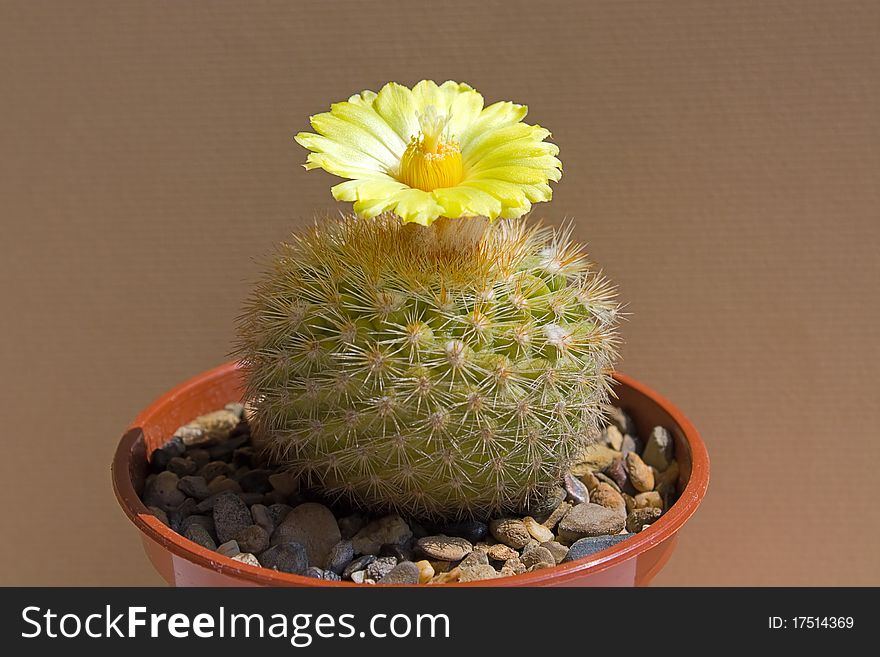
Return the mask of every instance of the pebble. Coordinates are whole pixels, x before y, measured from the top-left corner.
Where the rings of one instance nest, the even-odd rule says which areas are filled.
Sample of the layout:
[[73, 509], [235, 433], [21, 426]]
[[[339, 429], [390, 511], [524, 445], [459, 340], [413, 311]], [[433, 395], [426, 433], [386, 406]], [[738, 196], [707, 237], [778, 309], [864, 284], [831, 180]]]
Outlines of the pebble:
[[623, 458], [617, 458], [603, 471], [614, 483], [620, 491], [624, 491], [630, 489], [630, 481], [626, 466]]
[[653, 471], [650, 466], [646, 465], [638, 454], [632, 452], [626, 455], [626, 468], [630, 481], [636, 490], [640, 492], [650, 491], [654, 489], [654, 476]]
[[601, 438], [602, 443], [616, 451], [622, 451], [624, 436], [620, 429], [614, 425], [609, 425], [603, 430]]
[[565, 499], [567, 494], [565, 490], [562, 486], [555, 486], [546, 497], [533, 502], [526, 507], [525, 511], [540, 521], [552, 514]]
[[198, 468], [196, 464], [192, 459], [187, 457], [175, 456], [169, 460], [168, 464], [166, 469], [174, 473], [179, 477], [183, 477], [189, 475], [194, 475]]
[[239, 424], [239, 416], [227, 409], [222, 409], [198, 417], [175, 431], [175, 436], [180, 437], [186, 446], [195, 446], [208, 444], [218, 441], [227, 440], [232, 430]]
[[441, 534], [439, 535], [423, 537], [417, 541], [417, 545], [428, 557], [441, 560], [454, 561], [461, 560], [473, 550], [473, 545], [466, 539], [459, 537], [452, 537]]
[[610, 535], [581, 538], [572, 544], [562, 561], [564, 563], [583, 558], [603, 550], [629, 538], [633, 534], [618, 534]]
[[642, 450], [642, 442], [638, 437], [629, 434], [625, 435], [621, 451], [624, 456], [630, 453], [640, 453]]
[[259, 561], [255, 555], [251, 553], [243, 552], [242, 553], [232, 556], [231, 559], [252, 566], [258, 567], [261, 565]]
[[659, 518], [662, 513], [661, 509], [652, 507], [640, 508], [635, 509], [629, 513], [626, 519], [626, 528], [628, 532], [636, 533], [642, 531], [646, 526], [651, 524]]
[[671, 433], [665, 428], [661, 426], [656, 426], [653, 429], [642, 454], [642, 458], [645, 463], [662, 471], [667, 469], [672, 461], [674, 449], [674, 442]]
[[526, 568], [518, 555], [505, 561], [501, 570], [502, 572], [507, 571], [511, 574], [520, 574], [525, 572]]
[[329, 552], [342, 538], [334, 515], [326, 506], [312, 502], [307, 502], [299, 505], [287, 514], [278, 529], [284, 528], [286, 538], [300, 544], [305, 547], [310, 565], [322, 565], [326, 562]]
[[197, 500], [201, 501], [207, 498], [212, 494], [208, 487], [204, 477], [200, 476], [187, 475], [180, 478], [178, 483], [178, 487], [184, 494]]
[[337, 522], [343, 539], [350, 539], [368, 524], [369, 518], [364, 514], [357, 512], [338, 519]]
[[590, 494], [598, 485], [600, 483], [599, 480], [593, 472], [588, 472], [583, 475], [580, 478], [587, 488]]
[[168, 512], [167, 515], [171, 527], [179, 532], [183, 522], [189, 516], [197, 513], [197, 505], [194, 499], [186, 498], [182, 503]]
[[273, 546], [261, 553], [258, 558], [260, 563], [263, 567], [275, 569], [279, 571], [297, 574], [302, 574], [308, 566], [308, 557], [305, 547], [298, 543], [293, 541]]
[[194, 462], [199, 470], [205, 466], [210, 460], [210, 456], [207, 450], [199, 448], [191, 448], [186, 451], [186, 455]]
[[185, 446], [180, 438], [173, 438], [162, 446], [154, 450], [150, 456], [150, 463], [154, 470], [158, 472], [165, 470], [168, 464], [173, 457], [183, 455], [185, 451]]
[[221, 543], [232, 540], [239, 531], [253, 524], [253, 520], [250, 511], [243, 501], [235, 494], [231, 492], [223, 492], [215, 498], [212, 515], [217, 536]]
[[144, 503], [148, 506], [155, 506], [167, 511], [181, 504], [186, 498], [185, 494], [178, 488], [179, 479], [177, 475], [166, 470], [157, 474], [155, 478], [147, 485], [144, 495]]
[[503, 518], [492, 520], [489, 525], [489, 528], [492, 535], [496, 540], [516, 549], [520, 549], [528, 543], [531, 537], [525, 525], [521, 520], [513, 518]]
[[275, 527], [277, 528], [287, 516], [292, 509], [290, 505], [282, 503], [274, 503], [266, 507]]
[[390, 557], [380, 557], [371, 562], [365, 569], [367, 577], [378, 581], [394, 568], [397, 564], [397, 558], [388, 556]]
[[575, 505], [560, 522], [557, 531], [561, 540], [565, 542], [570, 543], [587, 536], [595, 536], [619, 533], [624, 527], [626, 520], [625, 512], [614, 510], [592, 503]]
[[419, 572], [418, 583], [425, 584], [429, 582], [435, 575], [435, 571], [431, 563], [426, 560], [421, 560], [415, 563]]
[[530, 549], [524, 550], [520, 558], [524, 566], [528, 569], [540, 564], [545, 568], [555, 566], [556, 562], [555, 558], [549, 550], [539, 545]]
[[325, 568], [337, 574], [342, 574], [346, 567], [354, 559], [354, 550], [351, 540], [341, 540], [334, 545], [329, 552], [325, 564]]
[[562, 502], [541, 524], [551, 530], [553, 530], [561, 519], [568, 513], [572, 505], [567, 502]]
[[637, 432], [636, 425], [630, 416], [624, 411], [618, 407], [613, 407], [613, 406], [606, 409], [606, 415], [611, 425], [615, 426], [622, 434], [636, 434]]
[[489, 559], [486, 551], [476, 550], [468, 554], [459, 564], [459, 568], [463, 570], [489, 564]]
[[600, 482], [596, 489], [594, 489], [591, 495], [591, 502], [612, 510], [621, 511], [626, 508], [625, 501], [622, 495], [610, 485], [604, 482]]
[[508, 559], [518, 556], [518, 552], [509, 546], [508, 546], [503, 543], [498, 543], [488, 547], [487, 552], [487, 556], [494, 561], [505, 561]]
[[239, 554], [242, 552], [237, 541], [235, 540], [230, 540], [216, 547], [216, 551], [222, 555], [230, 558]]
[[364, 571], [366, 567], [376, 559], [376, 557], [372, 555], [365, 555], [355, 559], [345, 567], [342, 573], [343, 579], [350, 579], [353, 572]]
[[417, 584], [422, 582], [422, 571], [418, 565], [410, 561], [404, 561], [396, 565], [383, 576], [377, 580], [377, 584], [383, 585], [392, 584]]
[[322, 569], [317, 567], [311, 566], [304, 571], [303, 575], [307, 577], [328, 581], [341, 581], [340, 575], [332, 571]]
[[248, 552], [257, 554], [263, 551], [269, 547], [269, 534], [261, 526], [254, 524], [243, 529], [236, 533], [235, 538], [242, 552]]
[[216, 550], [217, 545], [213, 538], [203, 526], [198, 524], [193, 524], [186, 529], [183, 533], [184, 537], [210, 550]]
[[216, 542], [216, 535], [213, 517], [201, 515], [193, 514], [186, 517], [181, 523], [179, 531], [183, 533], [191, 526], [197, 524], [205, 528]]
[[541, 544], [541, 546], [549, 551], [553, 557], [556, 564], [561, 563], [569, 551], [569, 548], [555, 541], [549, 541]]
[[486, 580], [498, 578], [499, 574], [492, 565], [478, 565], [472, 568], [464, 569], [460, 569], [460, 575], [458, 579], [459, 582], [469, 582]]
[[488, 533], [488, 524], [475, 520], [469, 520], [444, 525], [440, 533], [450, 536], [463, 538], [471, 543], [475, 543], [484, 539]]
[[269, 483], [270, 471], [263, 469], [254, 469], [241, 476], [238, 481], [243, 491], [248, 492], [267, 493], [273, 489], [272, 485]]
[[655, 491], [650, 491], [637, 494], [634, 498], [634, 508], [647, 508], [652, 507], [663, 511], [663, 501], [659, 492]]
[[435, 575], [429, 583], [432, 584], [439, 584], [459, 581], [462, 573], [458, 566], [446, 572], [442, 572]]
[[589, 492], [585, 484], [579, 479], [569, 472], [564, 475], [564, 487], [567, 495], [566, 499], [575, 503], [583, 503], [589, 501]]
[[603, 470], [610, 465], [613, 460], [620, 457], [621, 453], [604, 445], [596, 443], [585, 448], [578, 458], [576, 463], [571, 468], [571, 472], [577, 476], [581, 476], [588, 471], [596, 471]]
[[554, 536], [553, 532], [547, 527], [539, 523], [533, 518], [530, 516], [526, 516], [522, 521], [531, 537], [532, 537], [539, 542], [553, 541]]
[[352, 539], [355, 553], [360, 554], [377, 554], [383, 544], [389, 543], [394, 544], [400, 544], [409, 540], [412, 536], [412, 531], [405, 521], [397, 514], [384, 517], [369, 523], [354, 535]]
[[267, 506], [260, 504], [255, 504], [250, 507], [252, 517], [255, 524], [263, 528], [266, 533], [271, 536], [275, 528], [275, 525]]
[[223, 475], [219, 475], [208, 483], [208, 489], [211, 495], [227, 491], [235, 493], [241, 493], [242, 491], [240, 484], [238, 482]]
[[409, 548], [408, 544], [398, 545], [400, 544], [383, 544], [380, 548], [378, 556], [392, 556], [397, 558], [398, 562], [405, 561], [412, 561], [413, 555], [413, 551]]
[[272, 488], [284, 495], [289, 496], [295, 494], [299, 491], [299, 480], [293, 472], [282, 472], [268, 475], [268, 481]]
[[219, 476], [227, 476], [232, 474], [232, 469], [230, 465], [222, 461], [211, 461], [201, 468], [198, 475], [203, 477], [208, 483]]

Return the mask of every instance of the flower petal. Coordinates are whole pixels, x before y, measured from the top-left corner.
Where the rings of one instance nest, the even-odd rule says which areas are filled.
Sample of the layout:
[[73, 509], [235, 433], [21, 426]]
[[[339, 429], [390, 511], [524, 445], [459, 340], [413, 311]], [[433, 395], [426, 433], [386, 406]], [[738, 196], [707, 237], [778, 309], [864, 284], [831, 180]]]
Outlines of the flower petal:
[[443, 215], [444, 209], [434, 199], [431, 193], [422, 190], [409, 188], [394, 195], [393, 199], [395, 203], [393, 210], [405, 223], [411, 222], [428, 225], [439, 217]]
[[479, 115], [457, 138], [463, 150], [469, 145], [471, 141], [490, 130], [516, 124], [526, 116], [528, 110], [526, 106], [512, 103], [508, 101], [501, 101], [493, 104], [483, 109]]
[[[324, 136], [312, 133], [301, 132], [294, 137], [298, 143], [312, 151], [307, 161], [307, 169], [311, 163], [326, 169], [331, 173], [345, 177], [357, 177], [346, 173], [340, 173], [336, 171], [362, 170], [378, 172], [384, 172], [385, 164], [374, 156]], [[321, 155], [321, 158], [313, 158], [312, 155]], [[328, 168], [325, 163], [334, 169]]]
[[408, 143], [410, 139], [418, 133], [419, 127], [417, 115], [417, 106], [410, 89], [392, 82], [385, 85], [377, 95], [373, 103], [373, 107], [403, 141]]
[[386, 170], [395, 170], [399, 161], [399, 155], [393, 152], [386, 144], [364, 129], [363, 124], [351, 122], [339, 116], [335, 110], [331, 112], [319, 114], [311, 117], [311, 125], [319, 134], [341, 144], [370, 155], [384, 166]]
[[433, 196], [442, 207], [444, 216], [451, 218], [471, 216], [485, 216], [491, 219], [497, 218], [502, 209], [501, 201], [491, 194], [476, 188], [471, 187], [457, 186], [458, 187], [436, 189], [432, 192]]

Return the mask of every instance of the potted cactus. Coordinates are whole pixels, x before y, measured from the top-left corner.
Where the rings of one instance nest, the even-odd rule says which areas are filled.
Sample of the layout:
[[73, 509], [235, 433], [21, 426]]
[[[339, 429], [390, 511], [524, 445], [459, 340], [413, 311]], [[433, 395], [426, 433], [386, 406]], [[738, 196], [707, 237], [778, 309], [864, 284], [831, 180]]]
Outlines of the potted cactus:
[[[314, 131], [296, 134], [296, 141], [309, 151], [305, 169], [320, 168], [345, 180], [330, 189], [336, 200], [353, 203], [353, 214], [318, 222], [280, 246], [245, 304], [238, 329], [236, 391], [248, 404], [242, 421], [251, 451], [285, 475], [309, 504], [367, 516], [408, 519], [407, 546], [394, 553], [397, 566], [423, 556], [423, 563], [469, 561], [477, 580], [549, 568], [571, 556], [568, 545], [596, 532], [578, 530], [578, 514], [605, 516], [606, 535], [642, 529], [627, 524], [627, 513], [642, 508], [646, 527], [670, 504], [681, 473], [644, 464], [634, 443], [627, 453], [622, 443], [633, 421], [618, 411], [616, 433], [607, 431], [619, 311], [614, 290], [590, 262], [567, 228], [544, 227], [525, 218], [534, 203], [549, 201], [563, 169], [547, 129], [525, 123], [526, 107], [505, 101], [486, 106], [481, 95], [465, 83], [423, 81], [410, 88], [390, 82], [377, 93], [365, 91], [310, 119]], [[688, 478], [692, 478], [695, 440], [685, 419], [670, 416], [679, 433], [653, 439], [652, 450], [669, 461], [675, 440], [687, 442]], [[336, 549], [356, 557], [357, 550], [333, 545], [310, 567], [316, 579], [336, 579], [344, 569], [328, 566]], [[505, 550], [545, 546], [539, 560], [522, 569]], [[266, 570], [263, 559], [239, 559], [234, 568]], [[414, 570], [388, 582], [428, 581], [425, 573]], [[290, 569], [272, 560], [275, 569], [300, 574], [311, 555]], [[213, 490], [198, 503], [205, 507], [225, 491]], [[187, 458], [185, 436], [177, 430], [180, 457]], [[491, 566], [489, 556], [508, 556], [500, 570]], [[434, 575], [434, 581], [467, 581], [468, 577]], [[505, 522], [523, 537], [505, 540]], [[491, 535], [472, 528], [491, 522]], [[651, 475], [650, 487], [638, 480], [639, 473]], [[245, 522], [260, 523], [253, 507]], [[590, 490], [607, 503], [589, 502]], [[697, 505], [706, 485], [697, 483]], [[615, 478], [612, 465], [625, 473]]]

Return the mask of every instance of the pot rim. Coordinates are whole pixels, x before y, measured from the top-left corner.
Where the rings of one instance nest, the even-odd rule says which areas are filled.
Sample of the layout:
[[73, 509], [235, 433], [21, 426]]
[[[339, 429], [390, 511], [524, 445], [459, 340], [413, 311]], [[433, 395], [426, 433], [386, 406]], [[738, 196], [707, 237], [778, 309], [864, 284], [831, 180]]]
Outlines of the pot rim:
[[[111, 467], [112, 483], [117, 500], [128, 517], [142, 533], [176, 556], [250, 584], [270, 586], [284, 585], [307, 587], [364, 587], [351, 581], [328, 581], [252, 566], [233, 560], [190, 541], [164, 524], [150, 512], [135, 490], [131, 475], [130, 462], [136, 442], [144, 437], [143, 425], [147, 425], [156, 408], [196, 396], [206, 383], [232, 375], [240, 370], [240, 363], [230, 361], [195, 376], [163, 394], [140, 413], [120, 440]], [[679, 428], [691, 451], [691, 474], [687, 485], [671, 508], [646, 529], [615, 545], [581, 559], [504, 579], [521, 586], [540, 586], [552, 583], [564, 585], [567, 581], [600, 572], [634, 558], [655, 546], [673, 537], [699, 506], [707, 491], [710, 470], [708, 453], [699, 433], [683, 413], [663, 396], [627, 375], [614, 371], [613, 379], [647, 397], [670, 415]], [[495, 579], [474, 582], [441, 584], [433, 586], [451, 587], [494, 586]]]

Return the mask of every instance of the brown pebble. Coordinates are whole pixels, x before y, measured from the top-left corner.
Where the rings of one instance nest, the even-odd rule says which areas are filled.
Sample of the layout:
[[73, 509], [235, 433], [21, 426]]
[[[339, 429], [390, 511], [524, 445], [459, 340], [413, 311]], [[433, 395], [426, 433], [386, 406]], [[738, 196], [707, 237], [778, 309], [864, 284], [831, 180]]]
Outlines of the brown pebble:
[[654, 489], [654, 476], [653, 471], [650, 466], [646, 465], [636, 453], [632, 452], [626, 455], [626, 471], [633, 486], [640, 492], [646, 492]]
[[653, 523], [661, 516], [662, 512], [660, 509], [651, 507], [635, 509], [629, 513], [626, 520], [626, 531], [633, 533], [639, 533], [645, 526]]

